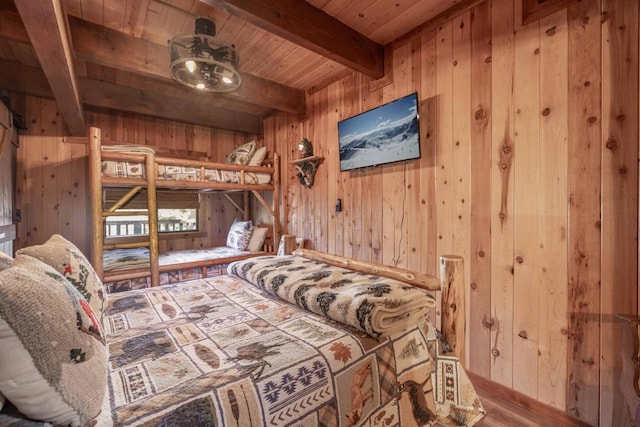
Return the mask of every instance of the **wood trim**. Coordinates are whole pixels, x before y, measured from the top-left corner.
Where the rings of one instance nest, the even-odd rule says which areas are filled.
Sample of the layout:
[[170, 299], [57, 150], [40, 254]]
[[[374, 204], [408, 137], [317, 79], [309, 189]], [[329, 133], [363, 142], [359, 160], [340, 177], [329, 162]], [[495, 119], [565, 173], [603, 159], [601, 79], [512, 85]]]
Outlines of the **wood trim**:
[[536, 400], [524, 394], [469, 371], [466, 372], [468, 376], [482, 400], [482, 395], [489, 397], [493, 400], [499, 400], [501, 406], [516, 406], [545, 420], [539, 425], [552, 425], [556, 427], [590, 427], [591, 424], [576, 418], [567, 413]]
[[544, 17], [554, 13], [566, 7], [575, 0], [522, 0], [522, 24], [525, 25], [538, 20]]

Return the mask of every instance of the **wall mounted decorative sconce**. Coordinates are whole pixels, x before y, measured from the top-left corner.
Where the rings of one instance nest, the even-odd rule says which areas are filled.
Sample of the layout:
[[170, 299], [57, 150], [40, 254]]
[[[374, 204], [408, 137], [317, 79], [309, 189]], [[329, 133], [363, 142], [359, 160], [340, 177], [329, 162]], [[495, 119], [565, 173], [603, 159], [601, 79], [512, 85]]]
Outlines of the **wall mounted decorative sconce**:
[[298, 144], [298, 150], [300, 153], [300, 158], [291, 162], [297, 168], [297, 176], [301, 184], [310, 189], [313, 185], [316, 172], [318, 167], [323, 161], [325, 157], [313, 156], [313, 147], [311, 143], [307, 138], [303, 138]]

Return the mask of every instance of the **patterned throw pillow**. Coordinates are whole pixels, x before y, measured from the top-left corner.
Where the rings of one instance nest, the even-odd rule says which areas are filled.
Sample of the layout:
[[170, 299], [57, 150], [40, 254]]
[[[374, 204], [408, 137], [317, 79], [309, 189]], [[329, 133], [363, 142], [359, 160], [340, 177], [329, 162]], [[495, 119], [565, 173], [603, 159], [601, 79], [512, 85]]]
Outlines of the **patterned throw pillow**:
[[78, 426], [85, 425], [98, 415], [102, 407], [106, 389], [108, 355], [98, 320], [90, 306], [78, 291], [63, 276], [50, 266], [30, 256], [18, 255], [12, 267], [0, 272], [0, 392], [23, 414], [29, 418], [51, 422], [55, 424]]
[[253, 230], [252, 220], [246, 221], [237, 221], [237, 218], [230, 228], [227, 238], [226, 246], [242, 251], [244, 251], [247, 249]]
[[6, 269], [11, 267], [13, 260], [13, 258], [3, 252], [0, 251], [0, 271], [2, 271]]
[[28, 255], [38, 259], [51, 266], [64, 276], [72, 284], [73, 284], [89, 303], [96, 314], [100, 317], [106, 304], [104, 300], [107, 294], [105, 290], [102, 282], [87, 259], [77, 247], [60, 235], [54, 234], [49, 240], [42, 245], [35, 245], [18, 250], [16, 254]]
[[235, 164], [244, 165], [248, 164], [254, 153], [256, 146], [256, 141], [251, 141], [236, 148], [227, 156], [226, 163], [229, 164]]

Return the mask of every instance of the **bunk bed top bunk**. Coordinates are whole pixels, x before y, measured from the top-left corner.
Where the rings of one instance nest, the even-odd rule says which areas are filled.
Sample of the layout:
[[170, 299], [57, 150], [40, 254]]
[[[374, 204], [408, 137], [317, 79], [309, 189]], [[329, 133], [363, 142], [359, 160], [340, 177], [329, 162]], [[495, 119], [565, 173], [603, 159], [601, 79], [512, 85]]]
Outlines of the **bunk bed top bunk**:
[[[91, 127], [89, 133], [90, 191], [92, 202], [91, 212], [93, 225], [92, 242], [92, 262], [99, 277], [105, 281], [121, 280], [129, 278], [151, 277], [151, 286], [158, 286], [160, 272], [183, 267], [205, 267], [230, 262], [264, 253], [262, 252], [247, 252], [241, 247], [237, 253], [227, 253], [228, 256], [210, 257], [194, 254], [195, 259], [187, 260], [182, 257], [178, 263], [173, 262], [177, 257], [159, 256], [159, 245], [156, 191], [160, 189], [199, 191], [223, 191], [230, 201], [229, 193], [245, 192], [245, 221], [248, 215], [248, 195], [252, 194], [272, 218], [270, 242], [277, 242], [279, 238], [279, 157], [275, 153], [272, 161], [264, 161], [265, 147], [261, 151], [261, 158], [256, 160], [252, 149], [249, 153], [244, 148], [247, 144], [240, 147], [231, 154], [226, 163], [187, 159], [156, 155], [154, 148], [138, 145], [103, 145], [99, 128]], [[117, 211], [142, 189], [146, 189], [148, 206], [146, 210], [136, 213], [148, 215], [149, 233], [142, 241], [106, 245], [104, 225], [106, 218], [121, 214]], [[138, 250], [145, 247], [148, 254], [148, 267], [123, 270], [119, 269], [115, 273], [105, 271], [105, 250]], [[114, 187], [131, 188], [121, 198], [110, 206], [104, 206], [103, 189]], [[273, 192], [272, 203], [267, 202], [261, 192]]]

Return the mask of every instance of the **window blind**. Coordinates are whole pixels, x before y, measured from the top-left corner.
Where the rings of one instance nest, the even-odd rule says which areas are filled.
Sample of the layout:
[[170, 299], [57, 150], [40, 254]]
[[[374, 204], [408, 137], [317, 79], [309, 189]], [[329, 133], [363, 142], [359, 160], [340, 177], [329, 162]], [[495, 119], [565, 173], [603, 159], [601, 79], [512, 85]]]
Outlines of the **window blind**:
[[[177, 191], [157, 190], [156, 196], [158, 209], [198, 209], [200, 201], [200, 193], [193, 191], [187, 191], [183, 190]], [[123, 197], [130, 190], [125, 188], [104, 188], [103, 193], [104, 208], [108, 208]], [[143, 210], [147, 209], [147, 189], [142, 189], [120, 209], [128, 209]]]

